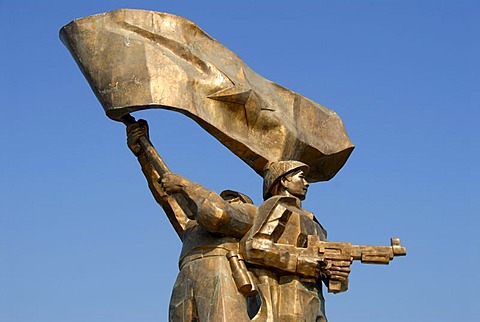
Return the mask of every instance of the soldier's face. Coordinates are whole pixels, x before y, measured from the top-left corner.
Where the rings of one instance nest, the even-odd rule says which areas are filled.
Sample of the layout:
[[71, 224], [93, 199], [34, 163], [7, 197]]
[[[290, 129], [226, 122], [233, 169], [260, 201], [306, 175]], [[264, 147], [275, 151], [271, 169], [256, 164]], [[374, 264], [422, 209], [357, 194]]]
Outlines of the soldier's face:
[[308, 181], [305, 178], [303, 171], [298, 171], [293, 173], [288, 176], [282, 181], [287, 192], [301, 200], [305, 199], [306, 195], [309, 185]]

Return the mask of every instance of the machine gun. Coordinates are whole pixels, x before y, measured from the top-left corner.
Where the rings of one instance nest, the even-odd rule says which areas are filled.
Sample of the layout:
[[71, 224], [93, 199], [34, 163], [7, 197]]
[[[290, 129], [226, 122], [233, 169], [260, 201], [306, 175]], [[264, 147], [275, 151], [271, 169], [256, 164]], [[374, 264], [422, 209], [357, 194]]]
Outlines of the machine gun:
[[[326, 264], [326, 269], [329, 269], [332, 265], [341, 266], [349, 265], [355, 260], [359, 260], [363, 263], [370, 264], [388, 264], [396, 256], [406, 256], [406, 248], [400, 245], [400, 238], [391, 238], [391, 246], [378, 246], [356, 245], [346, 242], [339, 242], [321, 241], [319, 236], [315, 235], [308, 235], [308, 247], [302, 252], [302, 256], [307, 256], [315, 258]], [[341, 292], [342, 281], [331, 279], [328, 283], [328, 291], [335, 293]]]

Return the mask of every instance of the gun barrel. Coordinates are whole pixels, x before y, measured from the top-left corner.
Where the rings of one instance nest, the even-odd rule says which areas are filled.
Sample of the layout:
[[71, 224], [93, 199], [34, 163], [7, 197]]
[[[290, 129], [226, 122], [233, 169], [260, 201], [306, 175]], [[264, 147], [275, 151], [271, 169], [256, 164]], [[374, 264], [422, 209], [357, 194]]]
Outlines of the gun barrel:
[[406, 254], [406, 248], [402, 246], [401, 246], [399, 238], [391, 238], [391, 245], [393, 250], [394, 256], [405, 256]]
[[396, 256], [406, 256], [406, 247], [401, 246], [399, 238], [391, 238], [391, 246], [368, 246], [352, 245], [352, 256], [353, 260], [359, 260], [363, 263], [378, 264], [388, 264]]
[[[380, 246], [356, 245], [346, 242], [336, 242], [320, 241], [318, 237], [309, 236], [309, 245], [316, 245], [316, 249], [320, 258], [326, 262], [328, 267], [329, 265], [346, 266], [350, 264], [354, 260], [358, 260], [363, 263], [372, 264], [388, 264], [396, 256], [406, 256], [406, 248], [400, 245], [400, 238], [391, 238], [391, 246]], [[342, 291], [342, 282], [337, 280], [329, 280], [328, 287], [329, 292], [337, 293]]]

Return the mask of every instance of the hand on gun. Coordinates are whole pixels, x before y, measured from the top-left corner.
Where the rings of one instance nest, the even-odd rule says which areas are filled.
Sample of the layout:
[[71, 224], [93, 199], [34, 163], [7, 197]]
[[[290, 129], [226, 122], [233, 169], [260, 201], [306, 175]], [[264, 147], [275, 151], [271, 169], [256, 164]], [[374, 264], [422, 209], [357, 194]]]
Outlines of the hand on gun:
[[127, 132], [127, 144], [129, 148], [136, 157], [140, 156], [144, 152], [141, 147], [138, 141], [140, 137], [145, 136], [149, 139], [149, 130], [147, 121], [141, 119], [136, 122], [127, 126], [126, 130]]
[[391, 246], [379, 246], [357, 245], [345, 242], [332, 242], [319, 240], [319, 236], [311, 235], [308, 238], [308, 246], [303, 253], [303, 257], [316, 257], [326, 265], [322, 269], [322, 279], [326, 282], [329, 292], [336, 293], [346, 291], [348, 286], [347, 279], [350, 272], [350, 266], [353, 260], [359, 260], [363, 263], [376, 264], [387, 264], [396, 256], [406, 256], [406, 248], [401, 246], [399, 238], [391, 238]]
[[[348, 277], [351, 270], [350, 267], [352, 261], [339, 261], [324, 259], [318, 257], [300, 256], [297, 265], [297, 273], [298, 273], [304, 276], [314, 276], [324, 281], [331, 292], [337, 293], [346, 291], [348, 288]], [[330, 285], [335, 286], [330, 290]]]
[[322, 270], [323, 279], [330, 292], [336, 293], [348, 291], [348, 277], [351, 271], [350, 267], [353, 261], [328, 261], [327, 259], [327, 264]]

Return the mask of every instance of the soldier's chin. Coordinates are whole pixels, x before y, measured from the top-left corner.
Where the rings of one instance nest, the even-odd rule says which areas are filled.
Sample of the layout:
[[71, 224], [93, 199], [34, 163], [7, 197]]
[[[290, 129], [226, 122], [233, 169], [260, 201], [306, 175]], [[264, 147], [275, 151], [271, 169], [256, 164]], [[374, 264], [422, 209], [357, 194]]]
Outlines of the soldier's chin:
[[296, 197], [302, 201], [306, 199], [306, 191], [304, 194], [300, 194], [296, 196]]

